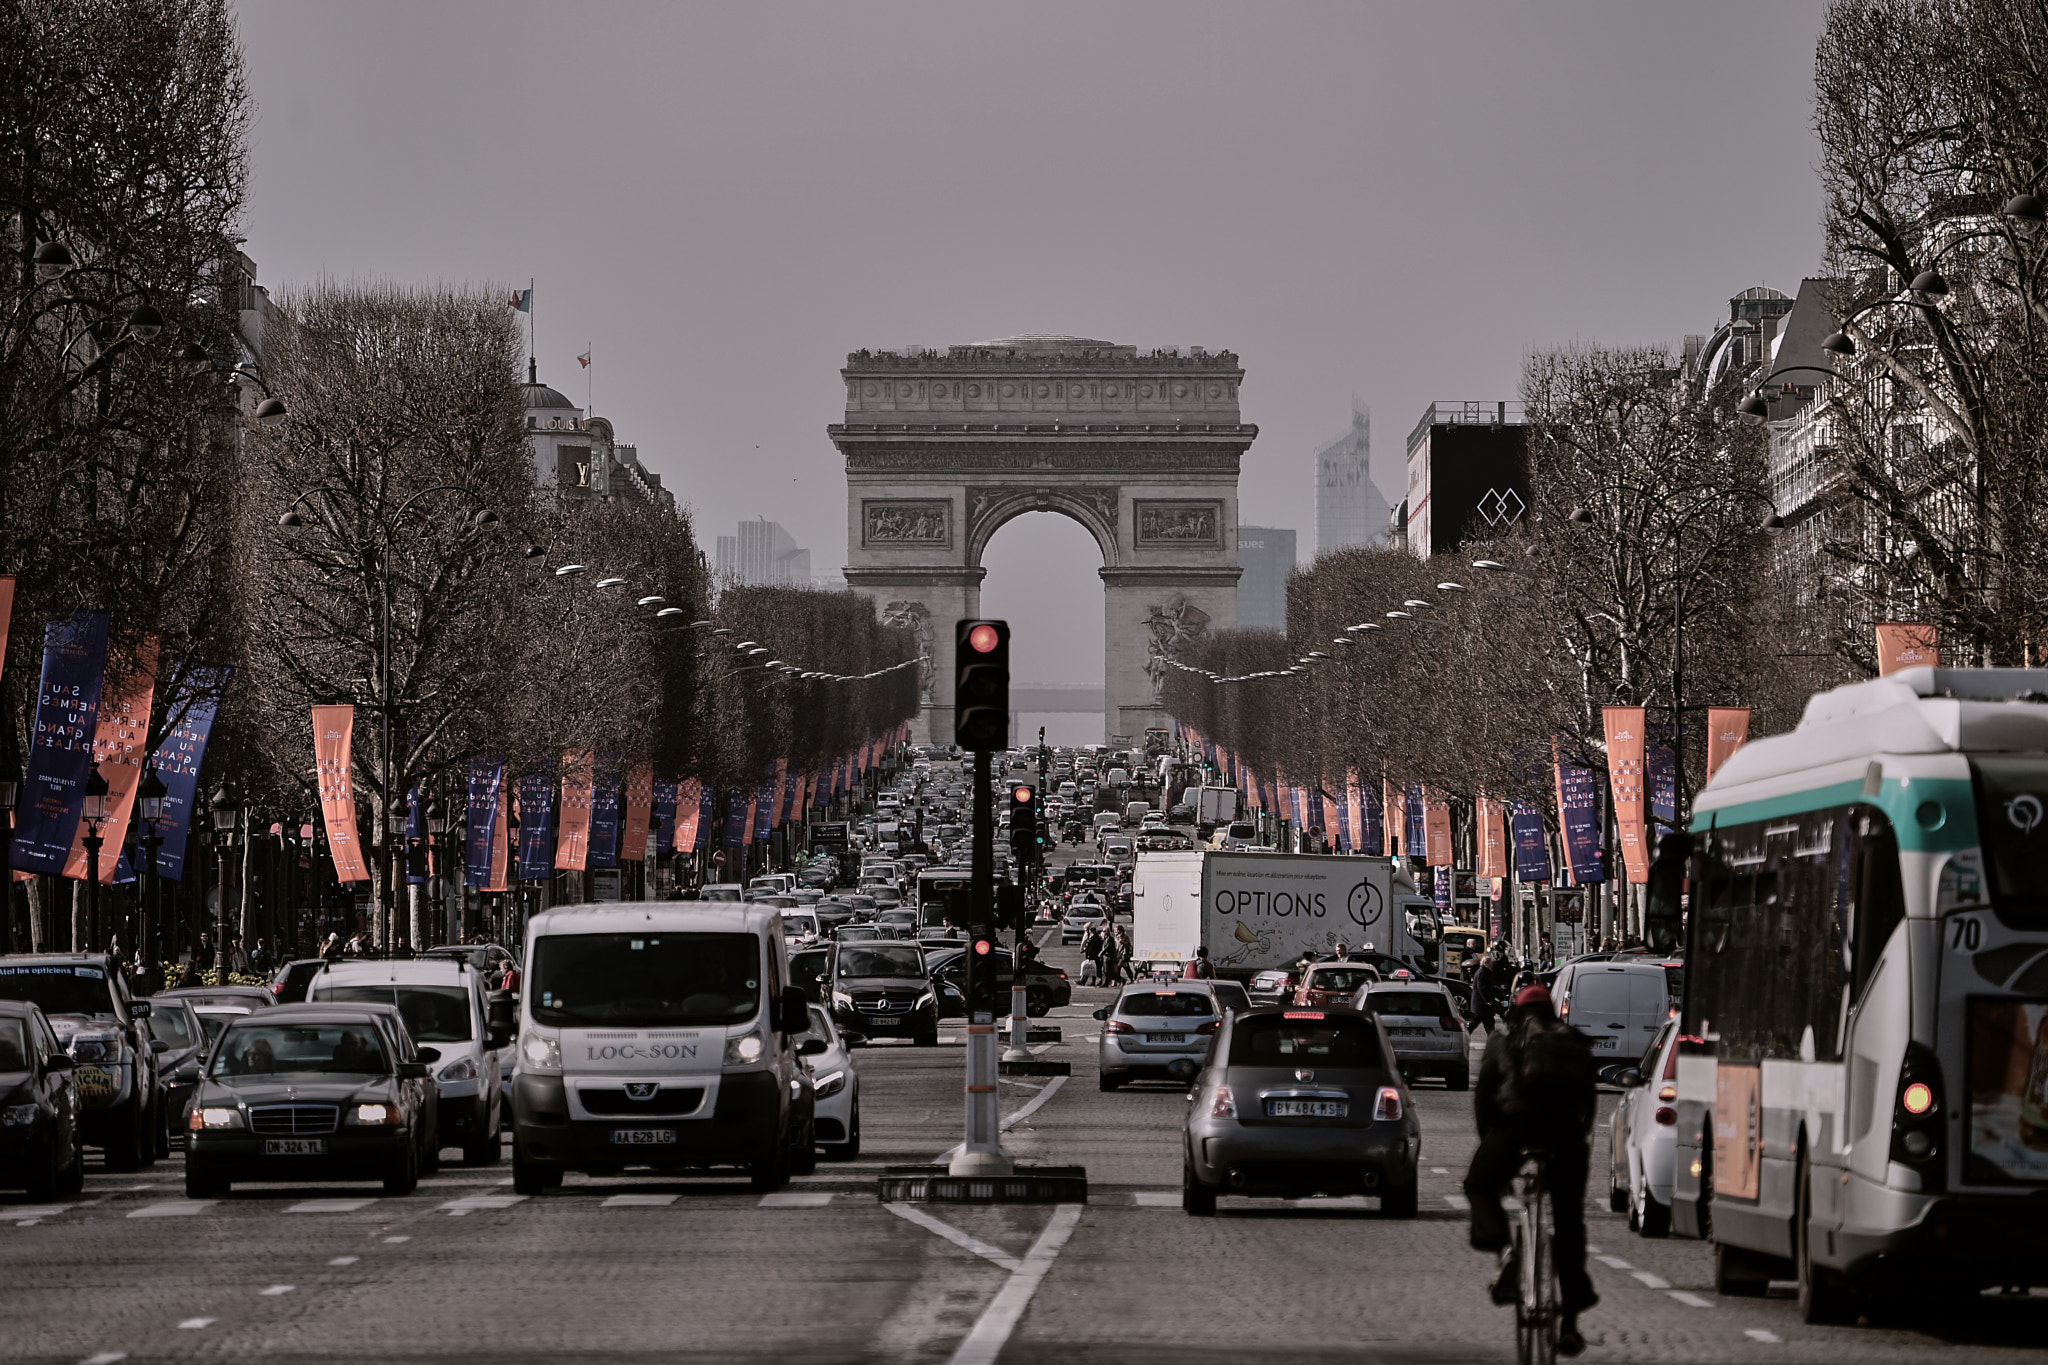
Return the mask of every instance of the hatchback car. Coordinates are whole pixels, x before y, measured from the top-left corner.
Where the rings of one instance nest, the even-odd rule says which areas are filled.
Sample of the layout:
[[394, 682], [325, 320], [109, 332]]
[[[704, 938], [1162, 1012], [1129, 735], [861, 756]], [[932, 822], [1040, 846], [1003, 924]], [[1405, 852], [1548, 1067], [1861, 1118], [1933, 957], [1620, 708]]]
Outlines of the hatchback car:
[[39, 1007], [30, 1001], [0, 1000], [0, 1187], [23, 1187], [32, 1201], [79, 1193], [85, 1183], [80, 1101], [72, 1057], [63, 1048]]
[[386, 1194], [407, 1194], [416, 1186], [427, 1116], [407, 1081], [424, 1080], [437, 1054], [421, 1048], [418, 1061], [401, 1060], [368, 1008], [298, 1005], [235, 1020], [213, 1048], [188, 1121], [187, 1197], [204, 1198], [226, 1193], [232, 1181], [382, 1180]]
[[1411, 1081], [1423, 1075], [1439, 1075], [1451, 1091], [1469, 1089], [1468, 1031], [1447, 989], [1435, 983], [1405, 980], [1367, 983], [1354, 997], [1354, 1007], [1377, 1016], [1389, 1037], [1399, 1069]]
[[1143, 983], [1127, 985], [1114, 1005], [1096, 1010], [1093, 1015], [1104, 1022], [1099, 1039], [1099, 1089], [1112, 1092], [1133, 1078], [1165, 1079], [1186, 1084], [1198, 1073], [1212, 1037], [1221, 1026], [1223, 1014], [1208, 983], [1175, 983], [1170, 985]]
[[1090, 893], [1087, 898], [1077, 897], [1067, 907], [1061, 921], [1060, 928], [1062, 945], [1079, 943], [1090, 927], [1104, 928], [1108, 924], [1106, 907]]
[[1226, 1019], [1192, 1091], [1184, 1142], [1183, 1209], [1193, 1216], [1213, 1216], [1219, 1194], [1296, 1197], [1313, 1194], [1379, 1196], [1383, 1215], [1412, 1219], [1417, 1214], [1421, 1128], [1378, 1018], [1346, 1007], [1316, 1009], [1259, 1008]]
[[1295, 990], [1292, 1003], [1300, 1006], [1349, 1005], [1361, 988], [1380, 979], [1380, 973], [1370, 965], [1358, 962], [1321, 962], [1310, 965]]
[[1607, 1068], [1602, 1077], [1625, 1088], [1612, 1122], [1610, 1161], [1610, 1210], [1627, 1213], [1630, 1227], [1646, 1237], [1659, 1238], [1670, 1235], [1677, 1122], [1677, 1020], [1667, 1021], [1639, 1062]]

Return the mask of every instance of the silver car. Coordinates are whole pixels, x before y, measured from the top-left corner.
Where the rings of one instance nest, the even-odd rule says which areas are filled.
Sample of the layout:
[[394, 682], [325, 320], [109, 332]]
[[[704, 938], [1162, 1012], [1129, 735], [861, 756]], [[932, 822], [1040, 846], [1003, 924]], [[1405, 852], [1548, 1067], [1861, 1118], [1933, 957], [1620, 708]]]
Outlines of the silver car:
[[816, 1145], [828, 1160], [854, 1160], [860, 1153], [859, 1081], [852, 1051], [835, 1026], [828, 1011], [816, 1003], [808, 1009], [809, 1029], [797, 1038], [799, 1054], [812, 1079], [814, 1089]]
[[1443, 986], [1423, 980], [1372, 981], [1360, 988], [1353, 1002], [1356, 1009], [1378, 1015], [1391, 1041], [1399, 1068], [1410, 1082], [1426, 1075], [1440, 1076], [1450, 1090], [1466, 1090], [1469, 1086], [1468, 1032], [1451, 995]]
[[1113, 1091], [1132, 1078], [1156, 1078], [1187, 1082], [1195, 1076], [1222, 1021], [1214, 991], [1207, 981], [1165, 984], [1134, 984], [1126, 987], [1114, 1005], [1095, 1011], [1095, 1017], [1104, 1021], [1099, 1043], [1100, 1090]]

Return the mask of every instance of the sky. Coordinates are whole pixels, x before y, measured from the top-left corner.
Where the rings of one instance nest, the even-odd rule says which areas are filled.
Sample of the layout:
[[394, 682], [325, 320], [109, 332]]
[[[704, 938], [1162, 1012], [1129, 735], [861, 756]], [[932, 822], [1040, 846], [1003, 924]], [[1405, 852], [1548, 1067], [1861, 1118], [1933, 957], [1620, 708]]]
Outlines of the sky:
[[[693, 511], [702, 544], [757, 514], [785, 524], [822, 572], [845, 563], [845, 480], [824, 428], [844, 413], [838, 369], [851, 349], [950, 345], [1034, 331], [1234, 351], [1244, 367], [1243, 418], [1261, 428], [1241, 467], [1240, 521], [1297, 529], [1304, 559], [1314, 551], [1313, 450], [1346, 429], [1353, 397], [1372, 408], [1376, 479], [1398, 502], [1405, 435], [1431, 400], [1512, 398], [1528, 351], [1575, 342], [1669, 344], [1713, 328], [1734, 292], [1761, 283], [1793, 294], [1821, 248], [1810, 88], [1821, 0], [1256, 3], [580, 3], [243, 0], [238, 11], [255, 111], [247, 250], [274, 291], [322, 278], [534, 286], [540, 377], [602, 414]], [[1098, 551], [1076, 524], [1039, 514], [1007, 525], [989, 547], [983, 612], [1013, 621], [1020, 679], [1099, 683], [1103, 652]]]

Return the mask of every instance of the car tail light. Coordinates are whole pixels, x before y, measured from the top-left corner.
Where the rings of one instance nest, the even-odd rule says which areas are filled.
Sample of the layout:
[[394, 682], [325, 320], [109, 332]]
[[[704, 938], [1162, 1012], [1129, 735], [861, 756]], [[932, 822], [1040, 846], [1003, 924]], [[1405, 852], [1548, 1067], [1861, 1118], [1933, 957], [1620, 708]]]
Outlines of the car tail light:
[[1568, 1019], [1570, 1011], [1570, 1002], [1567, 1000], [1558, 1007], [1558, 1013], [1560, 1020], [1564, 1020]]
[[1117, 1020], [1108, 1020], [1105, 1024], [1104, 1032], [1110, 1034], [1130, 1034], [1136, 1031], [1131, 1024]]
[[1455, 1017], [1448, 1014], [1439, 1017], [1438, 1023], [1441, 1028], [1448, 1032], [1456, 1032], [1458, 1027]]
[[1194, 1031], [1198, 1034], [1212, 1034], [1220, 1030], [1221, 1019], [1206, 1022], [1198, 1026]]
[[270, 988], [271, 993], [275, 996], [281, 997], [284, 990], [284, 983], [280, 981], [272, 984]]
[[1658, 1098], [1662, 1102], [1668, 1103], [1676, 1100], [1677, 1089], [1674, 1084], [1666, 1083], [1659, 1087]]
[[1379, 1090], [1373, 1112], [1373, 1121], [1378, 1122], [1399, 1120], [1402, 1116], [1402, 1103], [1399, 1089], [1386, 1085]]
[[1218, 1085], [1214, 1091], [1209, 1116], [1217, 1118], [1237, 1118], [1232, 1092], [1227, 1085]]
[[1676, 1124], [1677, 1116], [1675, 1108], [1668, 1106], [1660, 1106], [1654, 1112], [1654, 1120], [1657, 1124], [1669, 1126]]

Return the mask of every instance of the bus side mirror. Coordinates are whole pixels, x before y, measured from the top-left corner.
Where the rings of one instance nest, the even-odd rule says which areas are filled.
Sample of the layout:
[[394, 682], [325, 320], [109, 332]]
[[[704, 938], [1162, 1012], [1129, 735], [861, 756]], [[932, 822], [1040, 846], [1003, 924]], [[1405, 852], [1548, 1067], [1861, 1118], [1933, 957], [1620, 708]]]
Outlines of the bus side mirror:
[[1682, 926], [1682, 903], [1692, 846], [1691, 836], [1683, 831], [1674, 831], [1665, 835], [1659, 845], [1657, 856], [1650, 869], [1646, 900], [1645, 925], [1651, 948], [1660, 953], [1671, 953], [1680, 946]]

